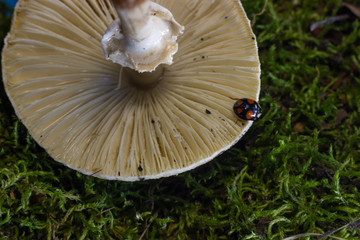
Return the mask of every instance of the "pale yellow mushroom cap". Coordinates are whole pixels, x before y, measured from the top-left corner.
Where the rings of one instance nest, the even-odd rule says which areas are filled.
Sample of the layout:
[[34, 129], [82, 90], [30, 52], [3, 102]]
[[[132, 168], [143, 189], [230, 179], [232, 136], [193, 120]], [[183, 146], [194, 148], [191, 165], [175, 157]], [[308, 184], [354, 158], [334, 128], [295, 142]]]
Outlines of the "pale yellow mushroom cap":
[[228, 149], [240, 139], [253, 122], [239, 121], [232, 109], [236, 98], [250, 98], [258, 101], [260, 86], [260, 66], [255, 38], [243, 8], [237, 0], [164, 0], [154, 1], [171, 11], [177, 22], [185, 27], [184, 33], [178, 39], [178, 52], [173, 56], [173, 65], [164, 65], [164, 71], [160, 81], [150, 89], [140, 89], [130, 84], [118, 89], [120, 66], [105, 59], [100, 42], [107, 28], [116, 17], [115, 11], [108, 0], [75, 1], [71, 0], [20, 0], [16, 8], [11, 30], [6, 39], [2, 55], [2, 65], [4, 86], [17, 114], [35, 140], [56, 160], [76, 170], [102, 178], [129, 181], [157, 178], [177, 174], [194, 168], [209, 161], [222, 152]]

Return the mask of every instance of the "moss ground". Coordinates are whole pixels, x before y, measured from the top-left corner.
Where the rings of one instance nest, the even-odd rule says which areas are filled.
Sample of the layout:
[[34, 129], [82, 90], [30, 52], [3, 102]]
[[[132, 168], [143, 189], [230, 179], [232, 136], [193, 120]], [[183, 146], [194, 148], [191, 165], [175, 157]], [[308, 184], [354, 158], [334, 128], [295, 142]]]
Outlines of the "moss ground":
[[[254, 28], [257, 38], [262, 66], [262, 83], [261, 100], [263, 115], [237, 145], [210, 163], [181, 175], [154, 181], [127, 183], [102, 180], [82, 175], [55, 162], [37, 145], [16, 117], [0, 82], [0, 239], [285, 239], [316, 239], [317, 236], [351, 223], [342, 229], [325, 238], [328, 239], [359, 239], [360, 193], [360, 19], [354, 16], [340, 22], [325, 25], [311, 32], [310, 23], [350, 11], [341, 6], [341, 0], [316, 1], [310, 0], [269, 0], [264, 14], [257, 17]], [[265, 0], [242, 0], [250, 19], [253, 14], [261, 11]], [[0, 40], [4, 37], [9, 27], [10, 17], [5, 16], [4, 4], [0, 1]], [[347, 1], [360, 7], [359, 0]]]

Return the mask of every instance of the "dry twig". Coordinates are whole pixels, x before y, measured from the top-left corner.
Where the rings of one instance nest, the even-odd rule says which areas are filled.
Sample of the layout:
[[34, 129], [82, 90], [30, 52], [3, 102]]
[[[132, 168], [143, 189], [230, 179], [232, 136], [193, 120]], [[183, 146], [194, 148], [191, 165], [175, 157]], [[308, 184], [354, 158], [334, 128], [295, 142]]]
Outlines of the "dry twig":
[[254, 14], [252, 21], [252, 22], [251, 26], [253, 27], [255, 25], [256, 21], [256, 17], [261, 15], [265, 12], [266, 8], [266, 7], [268, 0], [265, 0], [263, 8], [259, 13]]

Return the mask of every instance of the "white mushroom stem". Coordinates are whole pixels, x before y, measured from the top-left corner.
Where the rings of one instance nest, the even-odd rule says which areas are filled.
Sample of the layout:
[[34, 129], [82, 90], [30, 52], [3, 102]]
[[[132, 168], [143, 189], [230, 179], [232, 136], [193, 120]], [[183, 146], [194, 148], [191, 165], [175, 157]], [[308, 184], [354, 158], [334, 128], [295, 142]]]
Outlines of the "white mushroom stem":
[[151, 33], [152, 28], [150, 20], [149, 22], [150, 14], [150, 0], [112, 0], [113, 3], [118, 14], [121, 24], [122, 29], [126, 37], [134, 41], [140, 42], [149, 37]]
[[176, 42], [177, 38], [182, 32], [184, 28], [176, 22], [169, 10], [159, 5], [148, 0], [112, 0], [114, 6], [118, 14], [119, 18], [114, 21], [108, 28], [102, 39], [102, 45], [106, 58], [125, 67], [130, 68], [138, 72], [153, 72], [159, 64], [172, 64], [172, 56], [177, 52], [178, 46]]

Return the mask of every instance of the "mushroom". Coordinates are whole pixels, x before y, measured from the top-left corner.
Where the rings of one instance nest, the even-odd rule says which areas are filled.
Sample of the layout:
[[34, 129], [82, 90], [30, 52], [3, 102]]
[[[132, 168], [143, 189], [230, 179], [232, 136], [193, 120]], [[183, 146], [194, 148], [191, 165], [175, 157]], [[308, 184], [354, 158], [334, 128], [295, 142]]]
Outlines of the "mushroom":
[[[16, 7], [13, 22], [2, 53], [2, 67], [4, 86], [17, 114], [32, 136], [55, 160], [83, 173], [106, 179], [132, 181], [170, 176], [192, 169], [209, 161], [236, 143], [253, 123], [239, 120], [233, 111], [234, 99], [247, 98], [258, 100], [260, 85], [260, 66], [255, 38], [241, 3], [234, 0], [195, 0], [172, 1], [159, 0], [152, 3], [142, 0], [126, 0], [136, 6], [127, 10], [121, 4], [124, 0], [93, 0], [82, 1], [62, 0], [20, 0]], [[119, 60], [124, 54], [112, 44], [122, 34], [128, 34], [126, 28], [133, 24], [129, 11], [143, 11], [145, 15], [158, 13], [165, 19], [163, 24], [173, 28], [173, 33], [166, 33], [169, 50], [166, 56], [160, 48], [155, 55], [164, 57], [155, 64], [152, 58], [138, 57], [142, 50], [130, 49], [136, 55]], [[125, 49], [130, 40], [138, 41], [137, 36], [152, 36], [146, 29], [138, 35], [127, 37], [129, 41], [118, 48]], [[148, 26], [145, 22], [140, 26]], [[155, 21], [153, 17], [146, 17]]]

